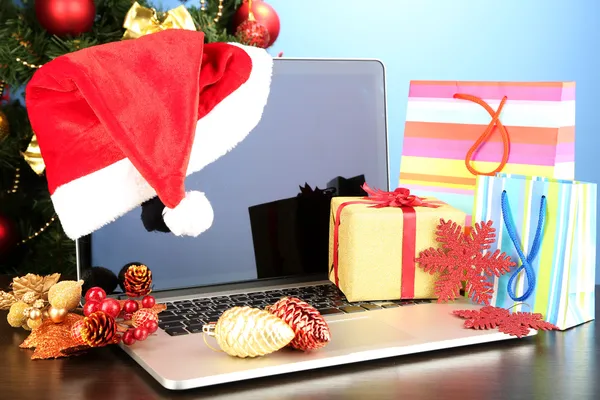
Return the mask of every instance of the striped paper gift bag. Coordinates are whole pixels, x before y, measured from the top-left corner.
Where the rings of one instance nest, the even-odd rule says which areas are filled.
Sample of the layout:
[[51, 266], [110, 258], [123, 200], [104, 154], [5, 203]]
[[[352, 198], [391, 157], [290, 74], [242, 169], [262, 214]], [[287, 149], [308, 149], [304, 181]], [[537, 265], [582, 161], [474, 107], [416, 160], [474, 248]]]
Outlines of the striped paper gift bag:
[[447, 81], [411, 81], [410, 86], [400, 170], [399, 186], [408, 188], [420, 196], [435, 197], [469, 214], [472, 210], [476, 175], [493, 175], [498, 172], [566, 179], [574, 179], [575, 82], [469, 82]]
[[474, 222], [492, 220], [497, 231], [497, 241], [491, 245], [490, 253], [497, 249], [508, 254], [519, 266], [511, 273], [494, 279], [494, 293], [492, 305], [517, 311], [529, 311], [542, 314], [548, 322], [555, 324], [562, 330], [595, 319], [596, 221], [597, 187], [592, 183], [504, 174], [477, 177], [473, 215]]

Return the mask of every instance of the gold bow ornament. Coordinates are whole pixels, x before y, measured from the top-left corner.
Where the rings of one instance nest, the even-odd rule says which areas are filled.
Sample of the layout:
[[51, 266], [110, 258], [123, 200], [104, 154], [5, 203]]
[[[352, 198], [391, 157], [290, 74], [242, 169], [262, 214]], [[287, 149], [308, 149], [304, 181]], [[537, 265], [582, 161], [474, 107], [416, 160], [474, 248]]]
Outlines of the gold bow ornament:
[[164, 20], [160, 20], [155, 9], [143, 7], [139, 3], [135, 2], [127, 13], [123, 26], [126, 30], [123, 39], [135, 39], [150, 34], [169, 29], [183, 29], [197, 31], [192, 17], [185, 6], [181, 5], [165, 13]]
[[34, 133], [28, 146], [26, 150], [21, 153], [24, 159], [36, 174], [42, 175], [45, 169], [45, 165], [35, 133]]

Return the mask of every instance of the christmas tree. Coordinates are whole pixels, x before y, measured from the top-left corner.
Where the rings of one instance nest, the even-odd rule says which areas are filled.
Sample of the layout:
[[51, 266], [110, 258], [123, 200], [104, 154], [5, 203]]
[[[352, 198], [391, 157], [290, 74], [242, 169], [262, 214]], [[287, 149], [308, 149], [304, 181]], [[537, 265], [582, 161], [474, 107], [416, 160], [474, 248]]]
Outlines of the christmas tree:
[[[89, 26], [83, 33], [64, 33], [64, 29], [74, 29], [61, 27], [59, 21], [50, 20], [47, 13], [37, 11], [33, 0], [21, 0], [20, 4], [11, 0], [0, 0], [0, 89], [3, 93], [0, 111], [0, 274], [23, 274], [29, 272], [44, 274], [60, 272], [66, 275], [73, 275], [75, 270], [75, 245], [64, 233], [54, 211], [47, 186], [43, 162], [29, 122], [23, 100], [18, 99], [22, 89], [40, 66], [61, 55], [92, 46], [122, 40], [125, 32], [124, 21], [134, 3], [134, 0], [99, 0], [86, 2], [96, 6], [91, 8]], [[204, 32], [206, 42], [239, 41], [231, 32], [231, 21], [243, 0], [201, 1], [199, 7], [186, 7], [197, 30]], [[160, 10], [154, 10], [157, 23], [164, 23], [169, 14]], [[146, 1], [138, 1], [140, 7], [151, 7]], [[49, 4], [50, 0], [38, 2]]]

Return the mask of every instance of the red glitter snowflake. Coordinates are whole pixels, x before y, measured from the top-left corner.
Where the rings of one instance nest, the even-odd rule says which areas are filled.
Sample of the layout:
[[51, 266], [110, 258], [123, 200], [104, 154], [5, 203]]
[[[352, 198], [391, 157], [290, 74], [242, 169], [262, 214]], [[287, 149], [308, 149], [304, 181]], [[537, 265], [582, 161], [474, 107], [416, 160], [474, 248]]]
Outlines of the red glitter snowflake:
[[538, 313], [520, 312], [511, 313], [507, 310], [502, 308], [490, 306], [485, 306], [478, 310], [455, 310], [452, 314], [467, 320], [463, 323], [465, 328], [484, 330], [498, 328], [499, 331], [520, 338], [528, 335], [531, 329], [540, 330], [559, 330], [557, 326], [543, 320], [543, 315]]
[[438, 297], [438, 302], [446, 302], [457, 298], [462, 287], [462, 282], [466, 280], [466, 292], [473, 301], [489, 306], [493, 291], [493, 284], [488, 280], [488, 276], [499, 276], [507, 273], [515, 264], [506, 253], [500, 253], [500, 249], [492, 253], [483, 254], [495, 240], [495, 230], [492, 226], [493, 222], [477, 223], [469, 235], [463, 234], [463, 227], [451, 221], [445, 221], [441, 219], [436, 232], [438, 242], [443, 243], [441, 248], [430, 248], [420, 252], [419, 257], [415, 259], [423, 270], [431, 274], [440, 273], [440, 276], [435, 285], [435, 292]]

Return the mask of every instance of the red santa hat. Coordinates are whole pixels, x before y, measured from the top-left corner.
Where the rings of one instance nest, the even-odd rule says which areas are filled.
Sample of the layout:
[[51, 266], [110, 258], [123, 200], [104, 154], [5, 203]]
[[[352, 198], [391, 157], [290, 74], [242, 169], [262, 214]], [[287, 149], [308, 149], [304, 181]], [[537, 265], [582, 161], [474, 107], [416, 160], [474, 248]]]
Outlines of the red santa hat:
[[96, 46], [59, 57], [41, 67], [34, 75], [26, 89], [26, 104], [32, 128], [36, 134], [45, 165], [49, 189], [56, 212], [67, 235], [73, 240], [89, 234], [157, 195], [164, 204], [163, 220], [175, 235], [197, 236], [212, 225], [213, 209], [202, 192], [185, 192], [184, 183], [186, 176], [198, 171], [227, 153], [246, 137], [259, 122], [269, 94], [273, 59], [265, 50], [233, 43], [204, 44], [204, 35], [200, 32], [172, 29], [131, 40]]

